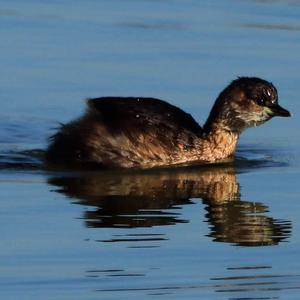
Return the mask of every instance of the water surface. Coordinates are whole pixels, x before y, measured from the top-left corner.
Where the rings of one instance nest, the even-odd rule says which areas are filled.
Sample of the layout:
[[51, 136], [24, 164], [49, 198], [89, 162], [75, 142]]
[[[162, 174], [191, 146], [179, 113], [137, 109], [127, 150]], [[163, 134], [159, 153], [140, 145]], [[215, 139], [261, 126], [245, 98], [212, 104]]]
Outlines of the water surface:
[[[300, 277], [299, 171], [298, 78], [300, 57], [299, 22], [300, 1], [198, 1], [192, 0], [144, 1], [126, 0], [73, 2], [57, 1], [0, 1], [0, 59], [2, 74], [0, 82], [1, 107], [0, 118], [0, 179], [1, 187], [0, 214], [1, 241], [0, 256], [0, 294], [3, 299], [257, 299], [296, 299], [300, 288]], [[47, 139], [61, 122], [66, 122], [83, 112], [84, 98], [111, 95], [156, 97], [165, 99], [189, 112], [203, 124], [215, 97], [229, 81], [241, 75], [258, 76], [272, 81], [278, 87], [280, 102], [295, 115], [289, 119], [275, 119], [261, 127], [249, 130], [241, 137], [235, 161], [212, 166], [138, 172], [85, 172], [45, 169], [42, 161]]]

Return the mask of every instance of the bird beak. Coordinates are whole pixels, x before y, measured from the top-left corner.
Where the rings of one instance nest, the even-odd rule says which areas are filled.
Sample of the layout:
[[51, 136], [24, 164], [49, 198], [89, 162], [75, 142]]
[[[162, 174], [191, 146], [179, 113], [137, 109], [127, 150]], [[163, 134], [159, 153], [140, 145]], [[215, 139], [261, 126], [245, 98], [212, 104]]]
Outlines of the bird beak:
[[280, 106], [280, 105], [277, 104], [273, 106], [266, 107], [268, 113], [273, 116], [290, 117], [291, 115], [289, 111]]

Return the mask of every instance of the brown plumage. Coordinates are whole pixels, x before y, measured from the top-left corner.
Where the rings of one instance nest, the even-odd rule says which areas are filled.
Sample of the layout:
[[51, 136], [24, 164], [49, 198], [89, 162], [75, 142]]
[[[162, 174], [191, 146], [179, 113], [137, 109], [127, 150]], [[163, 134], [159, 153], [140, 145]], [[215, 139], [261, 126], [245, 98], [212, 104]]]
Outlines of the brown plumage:
[[289, 112], [278, 105], [276, 88], [270, 83], [262, 79], [244, 77], [234, 81], [219, 95], [203, 128], [188, 114], [176, 107], [164, 101], [152, 98], [116, 97], [97, 98], [88, 100], [88, 107], [86, 113], [80, 118], [62, 127], [51, 139], [46, 155], [46, 162], [74, 167], [119, 168], [147, 168], [195, 163], [213, 162], [227, 158], [234, 153], [239, 135], [245, 128], [261, 124], [275, 116], [290, 116]]

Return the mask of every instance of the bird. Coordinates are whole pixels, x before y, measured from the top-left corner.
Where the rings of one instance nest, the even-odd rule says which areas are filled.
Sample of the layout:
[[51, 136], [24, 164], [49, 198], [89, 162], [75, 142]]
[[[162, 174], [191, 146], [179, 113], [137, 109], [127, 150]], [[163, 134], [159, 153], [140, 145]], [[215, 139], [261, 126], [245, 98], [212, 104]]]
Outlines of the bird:
[[56, 133], [49, 138], [49, 144], [45, 154], [46, 165], [59, 165], [73, 168], [100, 169], [145, 169], [215, 163], [233, 157], [236, 150], [238, 140], [242, 132], [249, 127], [254, 127], [262, 124], [276, 116], [287, 117], [291, 116], [290, 112], [279, 105], [277, 89], [272, 83], [257, 77], [238, 77], [229, 84], [218, 96], [203, 127], [200, 126], [190, 114], [163, 100], [143, 97], [104, 97], [87, 99], [87, 109], [81, 117], [61, 126]]

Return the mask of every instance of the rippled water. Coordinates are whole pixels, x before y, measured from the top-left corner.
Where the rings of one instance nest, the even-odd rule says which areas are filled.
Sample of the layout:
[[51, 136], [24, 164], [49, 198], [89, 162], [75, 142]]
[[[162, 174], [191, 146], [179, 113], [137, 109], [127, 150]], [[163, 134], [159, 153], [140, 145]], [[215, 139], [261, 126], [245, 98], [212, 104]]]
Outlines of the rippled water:
[[[0, 116], [0, 228], [1, 236], [0, 259], [0, 299], [235, 299], [297, 299], [300, 289], [299, 158], [298, 85], [300, 42], [300, 2], [295, 0], [269, 1], [176, 1], [121, 0], [103, 1], [42, 1], [0, 0], [0, 59], [2, 75], [0, 82], [1, 107]], [[79, 115], [83, 111], [84, 98], [109, 95], [151, 96], [165, 99], [191, 113], [202, 125], [218, 92], [231, 80], [241, 75], [255, 75], [273, 81], [279, 91], [280, 102], [294, 114], [294, 118], [273, 120], [259, 128], [249, 130], [241, 137], [235, 161], [208, 166], [135, 172], [86, 172], [46, 169], [42, 162], [47, 139], [59, 124]]]

